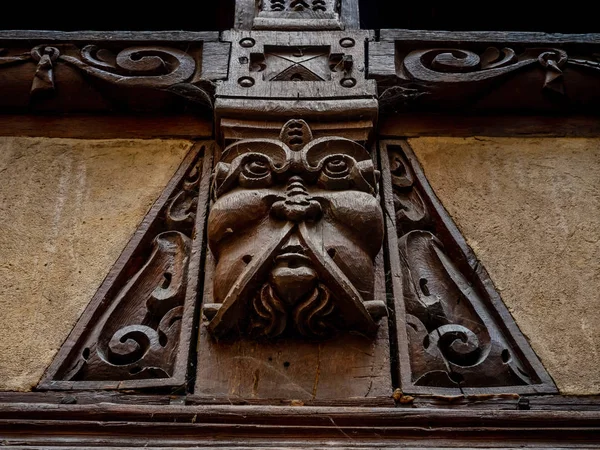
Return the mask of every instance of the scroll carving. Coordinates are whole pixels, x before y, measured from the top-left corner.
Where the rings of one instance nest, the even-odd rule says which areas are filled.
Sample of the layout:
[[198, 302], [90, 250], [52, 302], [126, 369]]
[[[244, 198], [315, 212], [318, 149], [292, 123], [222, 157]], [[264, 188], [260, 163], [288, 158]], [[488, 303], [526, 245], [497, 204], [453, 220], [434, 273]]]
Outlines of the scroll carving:
[[[440, 108], [463, 108], [467, 107], [488, 108], [493, 106], [503, 109], [514, 107], [522, 108], [521, 99], [514, 96], [514, 88], [503, 90], [503, 84], [514, 78], [514, 83], [528, 93], [523, 98], [524, 106], [535, 109], [559, 108], [576, 105], [587, 105], [595, 95], [597, 80], [592, 73], [597, 70], [598, 65], [595, 57], [569, 55], [565, 49], [548, 47], [527, 48], [520, 53], [514, 48], [504, 46], [490, 47], [482, 51], [460, 48], [430, 48], [414, 50], [401, 50], [401, 44], [397, 43], [397, 57], [400, 63], [396, 72], [396, 83], [390, 86], [389, 78], [380, 80], [380, 105], [383, 110]], [[569, 92], [569, 79], [589, 85], [585, 98], [579, 96], [580, 88]], [[503, 92], [489, 102], [484, 102], [487, 96], [497, 92]], [[377, 78], [377, 71], [373, 70], [371, 74]]]
[[[88, 80], [97, 80], [112, 85], [120, 90], [147, 90], [155, 92], [165, 92], [208, 108], [212, 108], [214, 87], [210, 81], [197, 79], [198, 64], [193, 54], [175, 47], [157, 46], [135, 46], [113, 51], [114, 44], [109, 43], [106, 48], [100, 45], [87, 45], [80, 49], [72, 45], [60, 44], [35, 46], [30, 52], [13, 54], [16, 49], [0, 49], [0, 68], [11, 67], [26, 63], [35, 63], [35, 68], [30, 93], [32, 100], [41, 92], [52, 94], [44, 97], [46, 99], [59, 94], [55, 87], [61, 80], [55, 78], [56, 68], [60, 65], [68, 65], [86, 74]], [[14, 74], [20, 77], [29, 71], [23, 70]]]
[[186, 168], [171, 183], [172, 192], [164, 193], [156, 217], [117, 276], [107, 277], [108, 285], [101, 287], [102, 300], [95, 309], [84, 315], [82, 324], [83, 334], [63, 359], [57, 358], [58, 367], [51, 379], [41, 383], [45, 387], [88, 387], [96, 381], [105, 387], [117, 382], [114, 388], [128, 385], [142, 387], [151, 380], [171, 380], [180, 371], [185, 376], [191, 312], [195, 306], [189, 300], [190, 285], [198, 281], [191, 279], [190, 270], [193, 235], [200, 186], [202, 159], [195, 149], [185, 163]]
[[473, 268], [457, 248], [457, 243], [452, 241], [454, 235], [444, 226], [427, 193], [431, 190], [423, 188], [424, 178], [417, 178], [413, 165], [400, 146], [388, 146], [389, 163], [402, 282], [402, 295], [405, 311], [405, 323], [397, 326], [405, 326], [407, 340], [411, 385], [424, 388], [489, 388], [539, 385], [549, 380], [546, 374], [540, 375], [518, 347], [514, 345], [515, 340], [505, 323], [499, 321], [477, 265]]
[[211, 319], [209, 329], [217, 338], [236, 333], [268, 338], [288, 334], [320, 339], [342, 329], [372, 334], [377, 328], [377, 320], [387, 311], [384, 302], [374, 300], [374, 260], [383, 243], [383, 217], [378, 198], [379, 173], [366, 149], [352, 140], [338, 137], [314, 138], [308, 124], [301, 120], [289, 120], [283, 128], [278, 139], [250, 139], [238, 141], [225, 149], [213, 175], [213, 203], [208, 220], [208, 243], [216, 261], [213, 290], [213, 303], [204, 304], [204, 314]]
[[195, 60], [187, 53], [179, 49], [168, 47], [131, 47], [123, 50], [116, 54], [95, 45], [87, 45], [81, 51], [81, 59], [65, 55], [61, 58], [90, 75], [111, 83], [126, 87], [144, 87], [156, 89], [164, 89], [176, 94], [211, 107], [212, 101], [209, 93], [197, 85], [186, 83], [194, 74], [196, 67]]
[[111, 311], [100, 324], [100, 332], [88, 341], [75, 365], [65, 375], [65, 380], [119, 380], [157, 378], [167, 378], [172, 375], [180, 331], [189, 259], [190, 238], [181, 233], [174, 231], [160, 233], [154, 240], [152, 253], [144, 265], [120, 291], [111, 306]]

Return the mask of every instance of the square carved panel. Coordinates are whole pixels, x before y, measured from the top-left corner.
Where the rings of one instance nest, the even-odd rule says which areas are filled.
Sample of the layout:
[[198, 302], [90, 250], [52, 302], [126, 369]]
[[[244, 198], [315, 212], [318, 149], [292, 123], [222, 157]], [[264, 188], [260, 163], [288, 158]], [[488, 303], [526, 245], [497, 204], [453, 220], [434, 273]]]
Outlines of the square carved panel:
[[325, 34], [313, 32], [252, 32], [230, 31], [224, 33], [224, 39], [232, 42], [232, 56], [230, 60], [229, 79], [235, 82], [223, 83], [217, 87], [217, 97], [288, 99], [300, 100], [305, 99], [321, 99], [374, 98], [376, 90], [374, 82], [365, 78], [364, 43], [369, 36], [369, 32], [363, 31], [342, 32], [334, 31]]

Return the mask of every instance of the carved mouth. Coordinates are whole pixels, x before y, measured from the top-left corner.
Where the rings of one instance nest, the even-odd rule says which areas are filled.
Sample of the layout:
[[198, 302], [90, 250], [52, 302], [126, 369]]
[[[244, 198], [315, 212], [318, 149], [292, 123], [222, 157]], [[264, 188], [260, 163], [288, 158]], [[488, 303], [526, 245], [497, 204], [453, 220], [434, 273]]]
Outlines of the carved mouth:
[[296, 236], [292, 236], [288, 242], [281, 248], [280, 254], [275, 257], [274, 266], [270, 274], [270, 279], [278, 296], [288, 304], [294, 304], [302, 297], [306, 295], [315, 288], [318, 276], [312, 265], [311, 259], [306, 255], [307, 250], [300, 242]]
[[311, 265], [311, 261], [308, 257], [301, 253], [293, 252], [279, 254], [275, 259], [277, 266], [285, 266], [289, 268], [297, 268], [301, 266]]

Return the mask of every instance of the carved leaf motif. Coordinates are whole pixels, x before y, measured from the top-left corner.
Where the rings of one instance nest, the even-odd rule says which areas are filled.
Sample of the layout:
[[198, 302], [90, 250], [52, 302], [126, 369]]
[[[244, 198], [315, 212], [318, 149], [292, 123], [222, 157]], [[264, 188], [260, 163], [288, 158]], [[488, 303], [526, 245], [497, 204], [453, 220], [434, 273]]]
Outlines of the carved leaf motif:
[[419, 98], [423, 96], [430, 95], [426, 87], [415, 83], [407, 83], [404, 85], [390, 87], [383, 91], [379, 97], [380, 107], [382, 110], [386, 110], [390, 109], [394, 106], [401, 106], [406, 107], [417, 103]]
[[167, 225], [170, 230], [177, 230], [191, 237], [192, 229], [195, 223], [196, 213], [198, 202], [198, 187], [200, 179], [200, 167], [195, 164], [184, 179], [182, 188], [169, 203], [166, 210], [166, 217]]
[[567, 55], [563, 50], [555, 48], [529, 48], [518, 54], [511, 48], [502, 48], [490, 47], [480, 54], [468, 49], [458, 48], [436, 48], [413, 50], [404, 56], [399, 72], [399, 85], [388, 87], [381, 95], [383, 108], [416, 107], [420, 108], [434, 104], [444, 107], [461, 107], [478, 104], [484, 100], [490, 90], [508, 77], [542, 67], [545, 72], [545, 78], [539, 89], [540, 93], [556, 92], [564, 95], [563, 79], [563, 68], [567, 63]]
[[213, 108], [213, 103], [211, 95], [204, 89], [194, 84], [188, 83], [181, 83], [173, 85], [167, 88], [167, 91], [171, 92], [191, 102], [200, 104], [205, 106], [211, 109]]
[[411, 230], [416, 229], [430, 229], [432, 225], [432, 219], [428, 210], [418, 190], [413, 188], [414, 178], [406, 160], [400, 153], [390, 153], [390, 170], [392, 178], [392, 184], [394, 199], [394, 205], [396, 216], [396, 222], [399, 234], [402, 235]]
[[[499, 386], [529, 384], [533, 382], [511, 352], [510, 347], [485, 310], [482, 300], [446, 255], [439, 241], [431, 233], [423, 231], [411, 231], [400, 240], [399, 244], [403, 270], [407, 313], [413, 317], [413, 327], [409, 336], [415, 359], [422, 358], [423, 352], [427, 353], [429, 359], [439, 361], [433, 366], [436, 374], [443, 365], [447, 373], [446, 382], [440, 386], [450, 387], [458, 385], [473, 386]], [[417, 385], [429, 382], [431, 368], [419, 361], [416, 365], [422, 370], [412, 372]], [[441, 379], [438, 372], [435, 377], [438, 383]], [[423, 326], [414, 327], [418, 320]]]
[[562, 60], [566, 55], [563, 50], [547, 48], [529, 49], [518, 56], [509, 48], [504, 48], [500, 50], [493, 48], [489, 48], [480, 56], [474, 52], [462, 49], [454, 49], [437, 48], [412, 51], [404, 58], [403, 65], [411, 80], [416, 81], [434, 83], [469, 83], [490, 80], [536, 63], [541, 62], [541, 59]]

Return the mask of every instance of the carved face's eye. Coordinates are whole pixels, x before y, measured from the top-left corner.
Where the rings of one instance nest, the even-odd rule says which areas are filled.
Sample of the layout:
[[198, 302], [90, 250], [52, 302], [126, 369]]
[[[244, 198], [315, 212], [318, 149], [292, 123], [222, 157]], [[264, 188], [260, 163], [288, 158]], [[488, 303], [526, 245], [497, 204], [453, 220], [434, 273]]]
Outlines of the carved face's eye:
[[318, 185], [325, 189], [332, 190], [342, 190], [352, 188], [352, 173], [355, 163], [352, 158], [342, 155], [334, 155], [324, 160], [318, 180]]
[[252, 155], [242, 162], [239, 180], [240, 186], [246, 188], [261, 188], [271, 186], [272, 181], [271, 165], [269, 159], [261, 155]]
[[329, 177], [334, 178], [340, 178], [349, 175], [350, 170], [348, 164], [343, 157], [335, 157], [328, 160], [325, 164], [323, 168], [323, 172]]
[[270, 171], [270, 167], [266, 161], [257, 160], [253, 160], [248, 162], [244, 165], [243, 172], [246, 177], [251, 178], [260, 178], [264, 177], [268, 175]]

